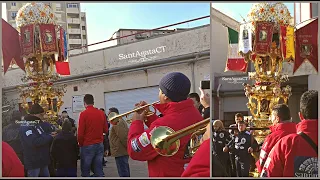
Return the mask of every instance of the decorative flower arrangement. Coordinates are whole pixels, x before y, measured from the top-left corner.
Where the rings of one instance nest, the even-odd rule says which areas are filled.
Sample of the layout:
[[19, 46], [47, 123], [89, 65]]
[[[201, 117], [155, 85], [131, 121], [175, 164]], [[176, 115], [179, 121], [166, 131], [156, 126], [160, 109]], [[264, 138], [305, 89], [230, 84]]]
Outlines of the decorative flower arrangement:
[[291, 20], [292, 18], [288, 9], [283, 3], [254, 3], [248, 15], [249, 20], [252, 24], [251, 28], [254, 32], [255, 24], [257, 21], [261, 21], [274, 22], [275, 24], [274, 30], [278, 32], [280, 25], [287, 25], [291, 24]]
[[19, 28], [26, 25], [33, 24], [55, 24], [56, 26], [56, 17], [54, 13], [50, 7], [46, 4], [40, 3], [36, 3], [32, 2], [34, 3], [28, 3], [21, 8], [19, 10], [16, 17], [16, 23], [18, 28]]

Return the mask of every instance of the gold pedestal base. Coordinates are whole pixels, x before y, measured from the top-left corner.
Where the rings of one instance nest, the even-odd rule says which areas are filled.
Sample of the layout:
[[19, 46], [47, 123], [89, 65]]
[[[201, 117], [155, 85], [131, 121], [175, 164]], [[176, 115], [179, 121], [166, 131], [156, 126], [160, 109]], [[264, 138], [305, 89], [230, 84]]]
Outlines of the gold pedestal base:
[[249, 177], [257, 177], [255, 178], [260, 177], [259, 173], [256, 168], [254, 172], [249, 172]]

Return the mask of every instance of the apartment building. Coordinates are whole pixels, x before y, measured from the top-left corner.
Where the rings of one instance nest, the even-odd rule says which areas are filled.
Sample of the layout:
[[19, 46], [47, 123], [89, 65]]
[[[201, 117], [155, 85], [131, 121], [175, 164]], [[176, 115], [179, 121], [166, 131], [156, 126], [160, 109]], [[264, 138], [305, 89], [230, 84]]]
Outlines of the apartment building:
[[[87, 33], [86, 14], [85, 12], [81, 12], [80, 3], [66, 2], [57, 2], [53, 3], [47, 2], [43, 2], [51, 7], [55, 14], [57, 18], [57, 23], [62, 26], [66, 31], [69, 45], [69, 49], [78, 48], [87, 45], [88, 40], [87, 39]], [[6, 2], [7, 18], [7, 22], [11, 24], [12, 26], [16, 28], [15, 18], [19, 9], [27, 3], [15, 2]], [[88, 51], [88, 48], [75, 49], [77, 50], [70, 51], [70, 55], [80, 54]]]

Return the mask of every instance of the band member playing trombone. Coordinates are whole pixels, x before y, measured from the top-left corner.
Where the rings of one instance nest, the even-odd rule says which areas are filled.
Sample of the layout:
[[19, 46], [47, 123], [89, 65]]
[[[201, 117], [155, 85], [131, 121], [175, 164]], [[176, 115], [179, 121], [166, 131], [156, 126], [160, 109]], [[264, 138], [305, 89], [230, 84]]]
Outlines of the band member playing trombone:
[[[160, 103], [152, 105], [164, 115], [160, 118], [155, 114], [146, 118], [146, 111], [150, 111], [149, 108], [145, 108], [142, 112], [135, 112], [131, 124], [128, 135], [128, 154], [132, 159], [140, 161], [148, 161], [148, 169], [150, 177], [180, 177], [183, 172], [186, 165], [191, 159], [185, 156], [185, 151], [191, 135], [183, 136], [180, 140], [180, 147], [175, 154], [169, 157], [167, 156], [163, 156], [152, 146], [150, 138], [152, 133], [160, 126], [170, 128], [174, 131], [180, 130], [201, 121], [203, 119], [199, 111], [195, 108], [191, 99], [187, 99], [191, 86], [190, 80], [183, 74], [178, 72], [174, 72], [166, 75], [162, 78], [159, 84], [159, 97]], [[146, 105], [146, 102], [141, 102], [135, 106], [141, 106]], [[145, 130], [143, 122], [147, 120], [146, 124], [149, 128]]]

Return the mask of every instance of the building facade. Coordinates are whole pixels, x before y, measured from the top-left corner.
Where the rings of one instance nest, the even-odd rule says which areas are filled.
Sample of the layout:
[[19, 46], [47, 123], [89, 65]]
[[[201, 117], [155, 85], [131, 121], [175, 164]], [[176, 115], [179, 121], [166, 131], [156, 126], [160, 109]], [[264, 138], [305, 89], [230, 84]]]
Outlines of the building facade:
[[[252, 115], [247, 107], [248, 98], [247, 98], [244, 93], [243, 83], [254, 84], [247, 78], [249, 73], [224, 72], [228, 51], [228, 35], [227, 26], [239, 31], [240, 23], [226, 15], [211, 7], [211, 27], [215, 27], [211, 29], [211, 47], [210, 51], [211, 57], [211, 72], [212, 94], [212, 114], [214, 119], [221, 119], [225, 121], [225, 126], [234, 123], [234, 115], [239, 112], [246, 116]], [[302, 93], [309, 89], [320, 89], [314, 82], [319, 76], [310, 63], [306, 60], [297, 71], [293, 75], [293, 63], [283, 63], [283, 73], [288, 74], [289, 76], [289, 81], [282, 86], [289, 85], [292, 87], [292, 96], [288, 99], [288, 104], [290, 108], [293, 121], [298, 122], [299, 120], [298, 114], [299, 110], [299, 103]], [[252, 63], [248, 68], [248, 72], [253, 71]]]
[[[209, 25], [171, 33], [161, 36], [155, 36], [147, 39], [115, 46], [85, 53], [69, 57], [71, 76], [65, 77], [55, 84], [67, 84], [67, 92], [63, 98], [64, 103], [60, 111], [67, 110], [72, 118], [77, 120], [80, 112], [84, 109], [83, 104], [83, 96], [88, 93], [93, 95], [95, 99], [95, 107], [108, 109], [111, 107], [117, 107], [121, 114], [133, 109], [135, 103], [143, 100], [149, 103], [157, 101], [159, 90], [158, 85], [161, 78], [167, 73], [175, 71], [181, 72], [188, 76], [192, 83], [191, 92], [195, 92], [200, 93], [198, 89], [201, 80], [207, 79], [210, 74], [210, 60], [209, 56], [210, 42], [210, 25]], [[20, 102], [17, 85], [22, 84], [21, 78], [25, 73], [20, 69], [9, 70], [4, 77], [4, 87], [3, 92], [5, 96], [13, 101]]]
[[[68, 2], [59, 2], [53, 3], [47, 2], [43, 2], [51, 7], [57, 18], [57, 23], [60, 25], [66, 30], [68, 39], [69, 49], [80, 48], [78, 47], [86, 46], [88, 42], [87, 37], [86, 13], [81, 11], [80, 7], [80, 3]], [[7, 18], [7, 22], [16, 28], [15, 18], [16, 18], [18, 10], [27, 3], [15, 2], [6, 2]], [[76, 50], [69, 51], [70, 55], [73, 55], [86, 52], [88, 51], [87, 48], [74, 49]]]

